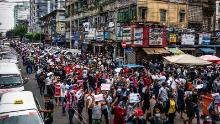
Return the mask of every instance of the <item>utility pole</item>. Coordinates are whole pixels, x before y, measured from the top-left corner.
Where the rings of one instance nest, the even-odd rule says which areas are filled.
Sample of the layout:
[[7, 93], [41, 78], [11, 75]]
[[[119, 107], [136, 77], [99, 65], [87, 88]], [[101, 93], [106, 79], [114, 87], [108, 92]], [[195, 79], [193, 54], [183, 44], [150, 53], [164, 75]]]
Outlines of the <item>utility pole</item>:
[[114, 24], [115, 28], [114, 26], [115, 30], [115, 38], [116, 44], [112, 45], [114, 46], [113, 59], [114, 60], [116, 60], [117, 44], [117, 21], [118, 9], [117, 4], [118, 6], [118, 0], [116, 0], [115, 5], [116, 3], [116, 7], [114, 20]]
[[70, 44], [70, 49], [72, 49], [72, 0], [70, 0], [70, 32], [69, 36]]

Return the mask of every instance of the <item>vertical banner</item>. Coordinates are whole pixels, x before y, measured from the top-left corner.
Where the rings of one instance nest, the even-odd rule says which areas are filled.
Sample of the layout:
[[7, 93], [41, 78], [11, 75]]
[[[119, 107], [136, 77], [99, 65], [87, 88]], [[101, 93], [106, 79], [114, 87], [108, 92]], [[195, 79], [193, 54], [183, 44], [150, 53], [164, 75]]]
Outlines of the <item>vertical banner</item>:
[[148, 47], [149, 45], [149, 26], [143, 26], [143, 47]]
[[134, 40], [133, 38], [134, 42], [133, 40], [133, 45], [138, 46], [142, 46], [143, 44], [143, 27], [139, 27], [141, 26], [137, 27], [134, 27]]
[[117, 27], [117, 34], [116, 39], [117, 41], [121, 41], [122, 39], [122, 27]]
[[150, 28], [149, 33], [149, 45], [152, 46], [162, 46], [163, 45], [163, 41], [164, 33], [162, 28]]
[[57, 83], [55, 86], [55, 92], [54, 96], [56, 97], [60, 97], [61, 95], [61, 87], [60, 83]]
[[127, 46], [128, 45], [132, 44], [131, 38], [132, 40], [132, 34], [131, 27], [130, 26], [126, 26], [125, 28], [124, 26], [122, 32], [123, 36], [122, 34], [123, 38], [122, 36], [122, 41], [126, 41]]

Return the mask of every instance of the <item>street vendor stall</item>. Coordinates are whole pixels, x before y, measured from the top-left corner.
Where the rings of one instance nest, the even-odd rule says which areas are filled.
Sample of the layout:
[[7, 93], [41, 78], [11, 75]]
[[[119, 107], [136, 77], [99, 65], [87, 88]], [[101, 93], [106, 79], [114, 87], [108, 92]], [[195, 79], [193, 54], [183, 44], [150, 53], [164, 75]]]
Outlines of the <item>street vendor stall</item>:
[[187, 54], [183, 54], [181, 55], [177, 55], [164, 57], [164, 59], [171, 63], [179, 64], [184, 65], [208, 65], [212, 64], [212, 63], [197, 57]]
[[198, 57], [204, 60], [212, 62], [216, 62], [220, 61], [220, 58], [214, 55], [205, 55]]

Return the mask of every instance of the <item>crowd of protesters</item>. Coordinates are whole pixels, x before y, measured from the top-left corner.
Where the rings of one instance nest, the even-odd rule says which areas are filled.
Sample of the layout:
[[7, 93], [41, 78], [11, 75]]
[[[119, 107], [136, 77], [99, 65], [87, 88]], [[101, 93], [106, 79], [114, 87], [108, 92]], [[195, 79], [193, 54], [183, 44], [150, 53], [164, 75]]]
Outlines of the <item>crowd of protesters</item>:
[[[41, 95], [47, 94], [53, 99], [57, 106], [62, 106], [62, 110], [59, 112], [64, 116], [68, 116], [69, 123], [73, 124], [74, 113], [82, 123], [93, 124], [99, 124], [104, 123], [109, 124], [113, 122], [113, 124], [123, 124], [127, 123], [132, 124], [143, 124], [147, 123], [156, 124], [175, 124], [174, 119], [177, 118], [185, 123], [191, 124], [193, 119], [196, 119], [197, 124], [203, 123], [200, 118], [202, 114], [201, 109], [201, 96], [203, 95], [215, 93], [220, 91], [220, 80], [219, 76], [220, 70], [219, 66], [215, 65], [197, 67], [191, 66], [183, 66], [171, 64], [165, 64], [160, 60], [148, 60], [143, 63], [144, 67], [136, 68], [131, 68], [123, 66], [120, 72], [115, 71], [119, 64], [111, 59], [107, 58], [102, 54], [94, 55], [87, 53], [83, 53], [79, 55], [75, 55], [74, 59], [68, 60], [61, 51], [51, 52], [44, 47], [36, 46], [31, 44], [15, 43], [12, 45], [22, 57], [23, 63], [28, 74], [35, 74]], [[219, 120], [215, 107], [215, 103], [206, 108], [209, 110], [209, 115], [215, 123]], [[138, 94], [138, 102], [131, 102], [131, 94]], [[103, 84], [109, 84], [110, 88], [103, 90], [102, 88]], [[87, 112], [88, 119], [83, 115], [83, 111]], [[202, 87], [198, 87], [202, 84]], [[48, 122], [52, 123], [53, 121]]]

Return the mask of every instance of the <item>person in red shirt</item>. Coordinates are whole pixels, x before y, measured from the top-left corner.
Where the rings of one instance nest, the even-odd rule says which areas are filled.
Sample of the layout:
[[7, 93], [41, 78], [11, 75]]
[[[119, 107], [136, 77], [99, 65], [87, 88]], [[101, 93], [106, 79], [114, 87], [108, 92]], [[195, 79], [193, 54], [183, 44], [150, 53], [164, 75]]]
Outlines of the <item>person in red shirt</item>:
[[69, 65], [64, 68], [64, 69], [66, 73], [67, 76], [72, 68], [71, 65]]
[[126, 109], [124, 107], [126, 106], [124, 106], [122, 101], [117, 105], [119, 106], [113, 106], [114, 116], [113, 124], [125, 124]]

